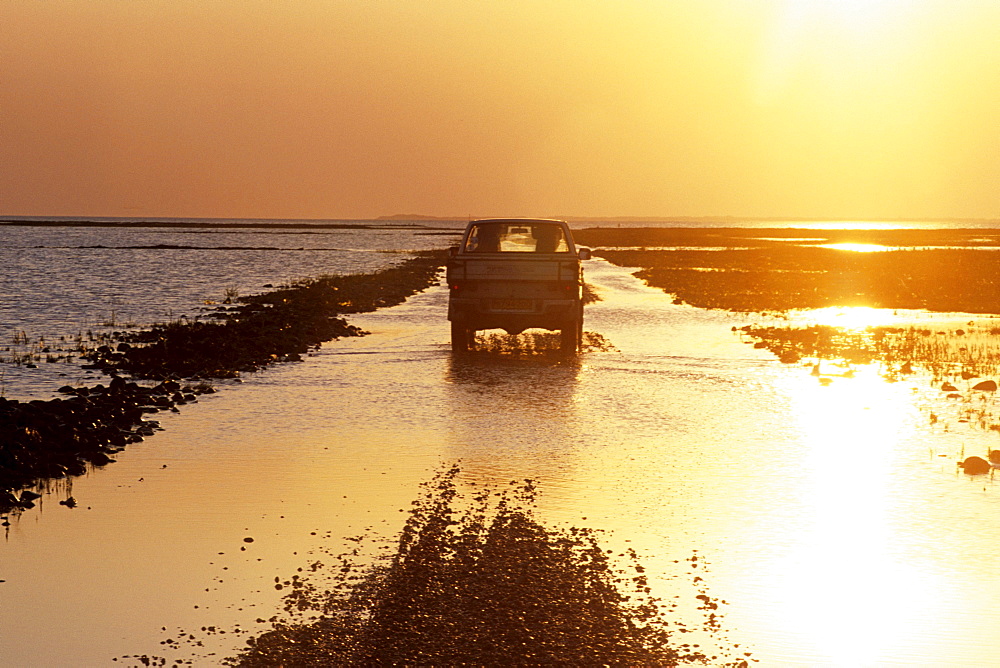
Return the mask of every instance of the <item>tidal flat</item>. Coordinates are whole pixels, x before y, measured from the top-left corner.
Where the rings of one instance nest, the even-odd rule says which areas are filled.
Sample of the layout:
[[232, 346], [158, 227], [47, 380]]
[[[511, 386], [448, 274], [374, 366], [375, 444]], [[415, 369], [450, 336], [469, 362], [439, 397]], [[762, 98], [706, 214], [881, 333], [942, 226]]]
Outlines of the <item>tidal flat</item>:
[[[187, 409], [149, 442], [176, 432], [194, 442], [187, 450], [193, 462], [213, 455], [207, 443], [235, 439], [223, 476], [247, 480], [245, 492], [218, 479], [199, 487], [199, 502], [171, 497], [153, 535], [180, 541], [189, 522], [179, 523], [176, 532], [166, 513], [173, 510], [189, 517], [205, 505], [234, 510], [236, 542], [256, 536], [235, 552], [247, 564], [227, 555], [218, 560], [228, 571], [213, 574], [229, 586], [255, 569], [253, 562], [295, 542], [288, 533], [270, 535], [210, 492], [214, 485], [255, 508], [282, 509], [289, 494], [303, 499], [293, 513], [310, 513], [310, 503], [324, 511], [310, 516], [332, 545], [347, 536], [340, 518], [359, 502], [392, 520], [379, 496], [410, 498], [413, 480], [426, 480], [430, 459], [462, 459], [462, 479], [503, 491], [503, 480], [530, 478], [539, 488], [538, 516], [524, 504], [504, 516], [491, 506], [477, 533], [464, 523], [466, 506], [445, 507], [426, 496], [415, 505], [421, 519], [404, 522], [383, 521], [374, 539], [386, 545], [385, 560], [330, 561], [328, 587], [305, 577], [314, 561], [279, 568], [280, 592], [310, 590], [309, 606], [328, 595], [367, 596], [355, 622], [373, 610], [390, 608], [406, 617], [400, 600], [370, 596], [394, 567], [411, 574], [421, 571], [433, 591], [454, 569], [404, 571], [416, 545], [432, 554], [468, 555], [491, 542], [524, 537], [524, 560], [504, 565], [535, 573], [532, 558], [549, 553], [566, 568], [572, 550], [613, 550], [607, 571], [586, 587], [615, 596], [634, 596], [629, 589], [643, 575], [652, 591], [639, 594], [662, 594], [666, 578], [684, 571], [687, 601], [714, 619], [732, 640], [721, 641], [733, 654], [724, 660], [720, 649], [705, 653], [709, 661], [823, 662], [853, 651], [855, 657], [904, 657], [911, 665], [930, 665], [947, 656], [953, 665], [974, 665], [983, 655], [959, 630], [969, 622], [967, 593], [983, 583], [973, 563], [990, 526], [957, 527], [948, 519], [956, 510], [975, 518], [983, 502], [988, 503], [991, 475], [955, 477], [955, 456], [971, 439], [960, 442], [961, 410], [991, 411], [990, 392], [971, 390], [992, 371], [985, 364], [973, 371], [968, 343], [991, 335], [989, 326], [928, 324], [915, 330], [914, 342], [948, 341], [953, 357], [941, 373], [958, 374], [954, 392], [944, 392], [944, 377], [920, 365], [917, 353], [894, 344], [894, 358], [881, 358], [876, 347], [857, 360], [836, 348], [837, 335], [858, 343], [905, 332], [865, 333], [867, 325], [819, 331], [835, 343], [801, 350], [792, 364], [773, 363], [796, 340], [810, 341], [809, 325], [799, 321], [815, 311], [804, 305], [784, 310], [702, 309], [663, 287], [647, 288], [627, 274], [646, 265], [626, 263], [627, 272], [599, 260], [586, 269], [602, 299], [589, 307], [588, 326], [603, 343], [573, 363], [518, 349], [514, 341], [487, 344], [473, 360], [449, 361], [442, 307], [447, 299], [437, 285], [401, 304], [349, 320], [372, 337], [345, 337], [286, 365], [281, 355], [255, 372], [244, 371], [245, 383], [190, 409], [221, 416], [220, 407], [261, 395], [245, 405], [255, 430], [232, 418], [222, 436], [209, 436], [214, 428], [183, 429]], [[292, 616], [266, 622], [281, 606], [244, 615], [239, 636], [255, 640], [245, 648], [248, 662], [259, 642], [263, 652], [284, 653], [283, 641], [313, 637], [296, 647], [322, 656], [339, 637], [334, 622], [345, 618], [343, 608], [297, 626]], [[174, 648], [182, 627], [192, 643], [219, 640], [213, 633], [160, 614], [171, 652], [122, 655], [117, 665], [187, 660]], [[708, 645], [675, 628], [656, 648], [664, 666], [675, 660], [700, 661]], [[908, 622], [910, 631], [871, 618], [871, 634], [861, 625], [863, 596], [880, 594], [882, 620], [887, 609]], [[911, 512], [929, 490], [952, 499], [940, 504], [941, 522], [921, 524], [924, 513]], [[210, 608], [195, 594], [186, 599], [206, 628], [225, 628], [221, 607]], [[78, 488], [76, 513], [103, 511], [93, 477]], [[938, 579], [925, 573], [908, 578], [926, 560], [947, 565], [952, 595], [941, 594]], [[553, 602], [575, 600], [571, 581], [553, 579], [548, 590], [523, 593], [522, 601], [548, 592]], [[464, 588], [482, 599], [487, 590], [503, 591], [508, 584], [494, 572], [471, 571], [490, 580]], [[927, 386], [919, 416], [904, 411], [910, 387]], [[913, 437], [898, 439], [889, 457], [873, 436], [892, 444], [890, 428], [905, 423]], [[955, 604], [912, 606], [912, 597], [932, 591]], [[158, 473], [159, 485], [190, 467], [180, 458]], [[789, 329], [773, 349], [761, 344], [765, 327]], [[266, 467], [274, 457], [302, 460], [294, 472]], [[829, 419], [840, 410], [839, 430], [858, 427], [833, 444]], [[864, 504], [847, 503], [837, 487], [850, 481]], [[817, 582], [858, 583], [856, 598]], [[442, 598], [405, 601], [422, 615]], [[895, 561], [911, 542], [920, 548], [921, 559]], [[429, 628], [450, 628], [457, 620], [427, 616]], [[957, 635], [912, 634], [944, 624]], [[670, 608], [659, 612], [669, 622], [692, 619]], [[801, 548], [817, 571], [789, 560]], [[884, 512], [897, 530], [888, 533], [876, 520]], [[352, 477], [364, 479], [379, 494], [367, 495]], [[136, 453], [138, 459], [165, 456], [158, 448]], [[994, 619], [987, 603], [975, 609], [982, 620]], [[708, 555], [716, 570], [711, 576], [699, 570]], [[176, 577], [194, 584], [198, 567]], [[636, 608], [621, 608], [623, 616], [638, 622]], [[892, 537], [892, 545], [880, 552], [879, 535]], [[845, 615], [823, 621], [821, 608]], [[400, 475], [400, 461], [421, 462]], [[622, 541], [636, 540], [634, 561]], [[4, 587], [24, 579], [15, 568]], [[445, 521], [457, 532], [433, 534]], [[587, 527], [614, 529], [617, 539]], [[194, 662], [217, 664], [221, 653]], [[489, 531], [494, 526], [511, 528], [507, 536]], [[614, 570], [631, 563], [624, 581]], [[705, 247], [722, 246], [706, 232]], [[623, 617], [602, 617], [612, 629]], [[475, 559], [480, 570], [499, 562]], [[472, 603], [450, 599], [445, 609]], [[389, 485], [378, 479], [383, 472], [395, 476]], [[961, 544], [964, 558], [946, 547]]]
[[[570, 559], [560, 569], [561, 577], [532, 578], [533, 560], [555, 548], [545, 545], [546, 530], [520, 515], [513, 522], [504, 508], [489, 523], [482, 508], [460, 521], [451, 519], [449, 502], [440, 500], [412, 512], [413, 516], [386, 570], [343, 569], [343, 573], [363, 573], [360, 584], [339, 584], [323, 591], [324, 596], [340, 595], [337, 615], [329, 608], [312, 624], [279, 623], [275, 630], [256, 638], [232, 665], [251, 666], [301, 662], [305, 665], [322, 665], [324, 656], [344, 665], [363, 665], [377, 655], [387, 663], [426, 662], [448, 656], [449, 662], [502, 665], [516, 657], [518, 663], [596, 662], [603, 664], [676, 665], [680, 663], [743, 665], [756, 660], [751, 653], [738, 657], [737, 647], [716, 644], [718, 653], [709, 657], [684, 645], [686, 654], [670, 644], [669, 612], [649, 600], [642, 607], [615, 608], [616, 626], [603, 619], [610, 636], [593, 645], [572, 643], [602, 637], [594, 628], [584, 632], [579, 620], [565, 630], [566, 614], [549, 611], [533, 622], [532, 613], [563, 604], [576, 587], [566, 583], [581, 566]], [[859, 307], [996, 313], [1000, 304], [990, 287], [1000, 265], [995, 251], [964, 248], [921, 248], [927, 244], [996, 244], [977, 230], [974, 238], [952, 232], [837, 233], [807, 239], [810, 244], [848, 244], [843, 248], [813, 248], [803, 245], [805, 231], [740, 230], [728, 238], [725, 231], [631, 230], [617, 234], [612, 230], [584, 230], [578, 233], [579, 242], [619, 247], [638, 242], [644, 245], [724, 246], [710, 249], [596, 250], [597, 254], [623, 266], [639, 268], [635, 276], [673, 296], [676, 303], [781, 318], [789, 312], [834, 307]], [[852, 377], [851, 365], [882, 364], [885, 380], [892, 382], [923, 371], [939, 384], [945, 379], [972, 379], [996, 372], [1000, 328], [978, 327], [971, 321], [961, 330], [921, 327], [735, 326], [731, 329], [790, 365], [809, 361], [812, 375], [828, 383], [832, 376]], [[500, 576], [535, 585], [518, 595], [498, 581], [463, 598], [471, 581], [482, 587], [483, 567], [491, 579]], [[494, 624], [476, 621], [484, 608], [494, 611], [517, 605], [529, 592], [531, 601], [516, 616]], [[488, 557], [513, 536], [520, 536], [522, 552], [505, 550], [502, 568]], [[624, 578], [614, 578], [610, 568], [600, 571], [607, 591], [623, 591]], [[517, 341], [505, 340], [502, 348], [495, 336], [489, 353], [518, 351]], [[517, 527], [535, 526], [537, 541], [528, 541]], [[531, 333], [524, 340], [524, 355], [538, 346]], [[570, 616], [595, 607], [576, 600]], [[712, 614], [706, 629], [719, 631], [721, 619]], [[399, 572], [419, 571], [422, 581], [406, 580]], [[995, 431], [985, 412], [978, 412], [979, 423]], [[438, 591], [430, 600], [409, 592]], [[884, 243], [896, 247], [872, 252], [871, 245]], [[643, 629], [641, 639], [619, 629]], [[527, 638], [509, 647], [504, 643], [521, 634]], [[762, 235], [761, 248], [730, 248], [755, 243]], [[996, 390], [986, 380], [973, 389]], [[706, 610], [719, 607], [705, 594]], [[515, 568], [508, 558], [511, 553], [520, 555]], [[581, 539], [561, 537], [565, 546]], [[459, 612], [472, 602], [474, 612]], [[390, 629], [407, 627], [403, 636]], [[944, 381], [943, 390], [959, 390]], [[985, 473], [966, 466], [967, 473]], [[422, 554], [413, 546], [424, 542]]]
[[936, 312], [1000, 313], [1000, 256], [997, 252], [998, 235], [980, 230], [892, 230], [734, 229], [700, 230], [674, 228], [650, 230], [582, 230], [576, 235], [580, 243], [599, 246], [598, 255], [620, 265], [640, 268], [637, 277], [676, 296], [678, 303], [739, 312], [781, 312], [792, 310], [861, 306], [891, 309], [923, 309]]

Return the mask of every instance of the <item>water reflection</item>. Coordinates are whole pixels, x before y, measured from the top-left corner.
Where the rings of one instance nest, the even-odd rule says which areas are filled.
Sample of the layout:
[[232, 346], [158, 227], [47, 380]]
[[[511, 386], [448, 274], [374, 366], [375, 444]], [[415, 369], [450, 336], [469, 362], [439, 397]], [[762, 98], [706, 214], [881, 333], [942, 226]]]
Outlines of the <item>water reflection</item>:
[[451, 356], [445, 370], [445, 387], [451, 443], [449, 450], [463, 462], [463, 468], [469, 479], [485, 484], [506, 482], [513, 467], [525, 477], [539, 479], [567, 466], [566, 456], [581, 442], [575, 402], [581, 368], [579, 361], [539, 355], [518, 358], [486, 354]]
[[486, 354], [452, 355], [448, 361], [445, 378], [451, 388], [468, 386], [476, 388], [507, 386], [515, 393], [519, 394], [530, 390], [546, 402], [564, 403], [571, 398], [576, 386], [581, 365], [579, 357], [570, 359], [544, 355], [516, 357]]

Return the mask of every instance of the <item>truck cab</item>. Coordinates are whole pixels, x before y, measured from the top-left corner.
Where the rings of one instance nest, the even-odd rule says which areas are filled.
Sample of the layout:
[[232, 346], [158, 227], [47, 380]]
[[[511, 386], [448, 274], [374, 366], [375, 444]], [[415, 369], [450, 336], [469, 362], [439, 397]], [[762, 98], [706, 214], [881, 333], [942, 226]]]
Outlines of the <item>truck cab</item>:
[[561, 332], [561, 350], [570, 353], [577, 352], [581, 343], [583, 316], [583, 285], [581, 260], [590, 258], [590, 249], [579, 249], [575, 246], [569, 226], [563, 221], [543, 219], [484, 219], [471, 221], [466, 228], [460, 245], [451, 249], [446, 269], [450, 297], [448, 315], [451, 325], [451, 341], [454, 352], [466, 352], [473, 346], [477, 330], [502, 329], [511, 334], [518, 334], [531, 327]]

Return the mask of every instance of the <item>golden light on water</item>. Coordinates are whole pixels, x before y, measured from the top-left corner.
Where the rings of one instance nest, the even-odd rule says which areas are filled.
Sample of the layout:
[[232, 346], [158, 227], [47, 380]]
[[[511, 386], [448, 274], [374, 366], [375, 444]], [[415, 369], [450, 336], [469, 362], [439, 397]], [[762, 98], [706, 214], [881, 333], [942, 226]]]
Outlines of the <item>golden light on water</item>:
[[913, 566], [894, 557], [894, 519], [898, 514], [893, 494], [895, 446], [907, 424], [910, 407], [896, 395], [886, 394], [884, 381], [871, 369], [855, 377], [838, 379], [828, 386], [808, 386], [795, 393], [794, 408], [801, 434], [803, 481], [800, 502], [811, 520], [803, 525], [801, 539], [781, 563], [775, 564], [774, 585], [783, 604], [780, 625], [811, 640], [821, 655], [833, 658], [833, 665], [875, 665], [885, 660], [914, 633], [917, 613], [931, 605], [936, 595], [933, 583], [922, 577]]
[[891, 230], [910, 229], [920, 226], [915, 223], [905, 222], [887, 222], [860, 220], [840, 220], [838, 221], [818, 221], [796, 222], [794, 227], [802, 229], [829, 230]]
[[877, 244], [859, 243], [851, 243], [840, 243], [819, 245], [819, 247], [852, 252], [868, 253], [873, 252], [881, 252], [891, 250], [886, 246]]
[[892, 309], [877, 308], [861, 306], [847, 307], [839, 306], [809, 310], [801, 315], [801, 319], [814, 324], [837, 327], [859, 332], [869, 327], [887, 326], [899, 323], [900, 319], [896, 312]]

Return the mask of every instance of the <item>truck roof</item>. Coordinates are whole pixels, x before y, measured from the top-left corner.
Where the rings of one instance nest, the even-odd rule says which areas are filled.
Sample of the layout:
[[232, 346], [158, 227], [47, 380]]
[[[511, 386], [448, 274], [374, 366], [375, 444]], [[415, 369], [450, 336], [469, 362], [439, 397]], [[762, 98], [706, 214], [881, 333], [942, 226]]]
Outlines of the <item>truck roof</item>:
[[485, 219], [479, 219], [471, 220], [469, 224], [476, 223], [520, 223], [524, 224], [533, 223], [550, 223], [565, 224], [565, 221], [556, 219], [534, 218], [487, 218]]

